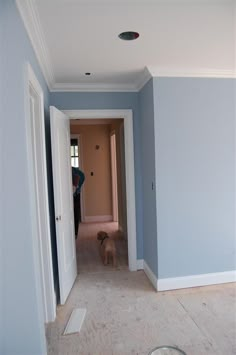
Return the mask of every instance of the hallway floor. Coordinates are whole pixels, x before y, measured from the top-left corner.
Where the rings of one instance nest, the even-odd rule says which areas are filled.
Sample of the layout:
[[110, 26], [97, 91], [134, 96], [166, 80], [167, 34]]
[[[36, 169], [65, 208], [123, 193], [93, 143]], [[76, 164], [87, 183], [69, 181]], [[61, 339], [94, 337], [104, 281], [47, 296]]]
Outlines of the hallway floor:
[[[118, 223], [114, 222], [109, 222], [105, 223], [81, 223], [79, 227], [79, 237], [78, 235], [76, 250], [77, 248], [77, 261], [78, 273], [99, 272], [103, 272], [119, 270], [128, 270], [128, 256], [127, 241], [123, 239], [122, 235], [118, 230]], [[99, 250], [100, 250], [100, 241], [97, 240], [97, 232], [102, 231], [107, 232], [110, 237], [115, 240], [117, 253], [117, 268], [115, 268], [111, 265], [104, 266], [102, 262]]]
[[[47, 325], [48, 355], [147, 355], [152, 348], [162, 345], [176, 345], [185, 351], [187, 355], [236, 355], [236, 290], [234, 284], [229, 284], [156, 293], [143, 271], [129, 272], [124, 258], [120, 257], [120, 265], [116, 268], [103, 266], [96, 252], [95, 236], [98, 230], [95, 223], [90, 230], [90, 238], [86, 237], [86, 230], [88, 226], [80, 226], [80, 235], [77, 242], [78, 252], [78, 266], [79, 274], [65, 306], [58, 306], [56, 322]], [[80, 334], [61, 336], [72, 311], [76, 307], [87, 308], [87, 313]], [[89, 244], [87, 239], [91, 239], [93, 243]], [[91, 245], [92, 253], [88, 252]]]

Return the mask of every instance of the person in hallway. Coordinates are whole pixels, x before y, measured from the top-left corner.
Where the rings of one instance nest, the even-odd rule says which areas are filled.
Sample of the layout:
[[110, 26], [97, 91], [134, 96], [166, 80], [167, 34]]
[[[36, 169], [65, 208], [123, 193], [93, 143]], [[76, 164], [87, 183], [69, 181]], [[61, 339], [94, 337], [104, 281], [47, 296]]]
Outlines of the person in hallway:
[[73, 189], [74, 209], [74, 215], [75, 233], [75, 237], [77, 240], [78, 234], [78, 230], [79, 224], [81, 221], [81, 213], [80, 198], [80, 194], [81, 188], [83, 184], [85, 179], [85, 175], [84, 174], [79, 168], [73, 167], [72, 168], [72, 179]]

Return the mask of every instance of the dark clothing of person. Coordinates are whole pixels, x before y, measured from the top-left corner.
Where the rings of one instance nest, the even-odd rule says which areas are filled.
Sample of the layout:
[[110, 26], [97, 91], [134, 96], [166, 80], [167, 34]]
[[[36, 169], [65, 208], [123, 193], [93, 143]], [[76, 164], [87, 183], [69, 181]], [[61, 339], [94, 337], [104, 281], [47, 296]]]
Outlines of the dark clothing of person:
[[78, 168], [72, 167], [72, 181], [73, 185], [75, 188], [75, 190], [73, 194], [74, 204], [74, 218], [75, 234], [76, 239], [78, 235], [79, 222], [80, 223], [81, 221], [81, 203], [80, 194], [81, 188], [84, 182], [85, 178], [84, 173]]
[[76, 239], [78, 235], [79, 225], [80, 221], [81, 223], [81, 207], [80, 202], [81, 204], [80, 197], [80, 193], [73, 197], [74, 201], [74, 219], [75, 235]]
[[83, 172], [78, 168], [72, 167], [72, 182], [74, 187], [75, 185], [76, 189], [74, 193], [74, 197], [75, 196], [80, 193], [80, 191], [85, 179], [85, 176]]

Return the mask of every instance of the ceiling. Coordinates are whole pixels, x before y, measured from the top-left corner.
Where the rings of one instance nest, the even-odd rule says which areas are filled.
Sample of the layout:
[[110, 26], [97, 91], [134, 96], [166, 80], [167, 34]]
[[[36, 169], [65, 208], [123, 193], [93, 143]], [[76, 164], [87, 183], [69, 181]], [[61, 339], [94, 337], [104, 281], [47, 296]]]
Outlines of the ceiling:
[[[235, 34], [234, 22], [236, 12], [234, 8], [235, 0], [46, 0], [17, 0], [17, 4], [49, 87], [53, 91], [138, 91], [151, 76], [189, 76], [212, 77], [231, 77], [235, 75]], [[140, 33], [140, 37], [134, 41], [123, 41], [117, 37], [122, 31], [136, 31]], [[90, 72], [91, 76], [86, 76], [85, 72]]]

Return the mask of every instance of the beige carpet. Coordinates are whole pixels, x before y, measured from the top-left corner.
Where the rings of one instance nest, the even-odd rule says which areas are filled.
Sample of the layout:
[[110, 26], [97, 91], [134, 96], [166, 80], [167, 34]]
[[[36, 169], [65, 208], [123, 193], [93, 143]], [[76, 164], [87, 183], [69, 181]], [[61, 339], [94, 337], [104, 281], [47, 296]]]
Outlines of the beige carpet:
[[[112, 222], [106, 223], [81, 223], [79, 227], [79, 235], [77, 241], [77, 261], [78, 273], [103, 272], [119, 270], [127, 270], [128, 266], [128, 254], [127, 241], [123, 237], [122, 233], [118, 232], [118, 223]], [[100, 241], [97, 240], [97, 232], [102, 231], [100, 230], [106, 231], [113, 240], [115, 240], [117, 252], [117, 268], [115, 268], [111, 265], [104, 266], [102, 263], [99, 251], [100, 247]]]
[[[47, 326], [48, 355], [147, 355], [155, 346], [166, 345], [177, 346], [185, 351], [187, 355], [236, 355], [236, 298], [235, 285], [231, 284], [156, 293], [143, 271], [135, 272], [129, 272], [127, 266], [127, 244], [116, 231], [118, 226], [114, 224], [92, 224], [90, 225], [80, 225], [79, 238], [77, 242], [78, 276], [74, 286], [65, 306], [58, 307], [56, 321]], [[119, 256], [118, 268], [102, 265], [98, 251], [99, 243], [96, 239], [96, 233], [101, 229], [106, 230], [116, 239]], [[75, 307], [86, 308], [87, 312], [80, 334], [62, 335], [72, 311]]]
[[[48, 355], [146, 355], [153, 347], [167, 344], [180, 346], [188, 355], [236, 355], [236, 348], [235, 289], [233, 284], [159, 293], [155, 292], [143, 272], [115, 271], [117, 272], [93, 273], [88, 274], [82, 273], [77, 279], [66, 305], [58, 308], [57, 321], [47, 327]], [[87, 314], [80, 334], [62, 336], [63, 331], [71, 312], [74, 307], [87, 308]]]

